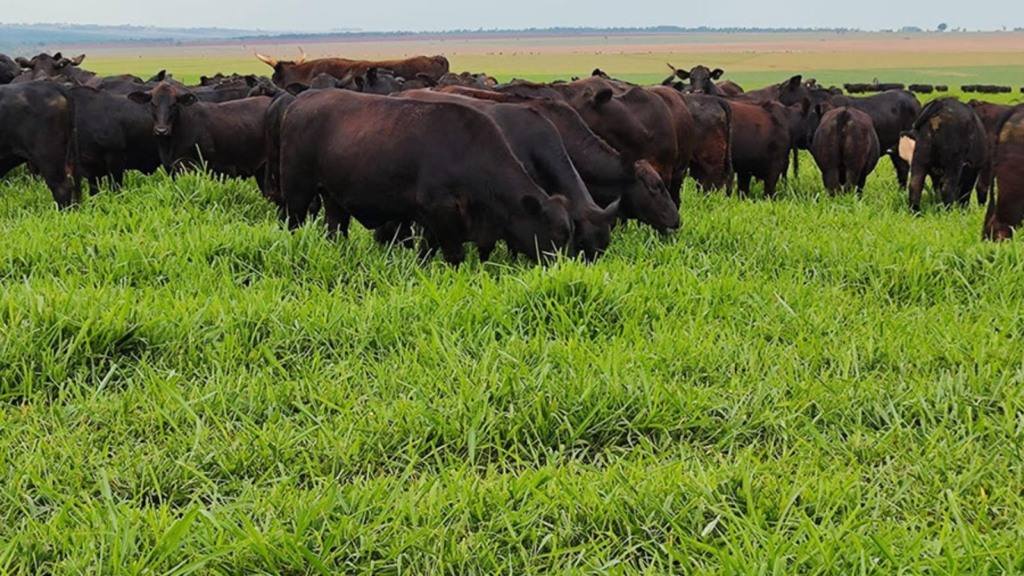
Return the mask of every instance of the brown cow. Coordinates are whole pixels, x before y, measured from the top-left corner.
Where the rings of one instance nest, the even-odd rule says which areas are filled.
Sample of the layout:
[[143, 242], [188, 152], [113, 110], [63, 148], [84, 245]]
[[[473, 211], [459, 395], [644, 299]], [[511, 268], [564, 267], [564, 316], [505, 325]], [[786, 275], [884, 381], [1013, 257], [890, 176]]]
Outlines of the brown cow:
[[972, 99], [968, 104], [973, 108], [985, 128], [987, 139], [988, 157], [978, 176], [976, 187], [979, 195], [987, 198], [992, 183], [994, 155], [998, 138], [998, 124], [1014, 106], [995, 104]]
[[728, 102], [722, 98], [700, 94], [685, 94], [684, 97], [691, 111], [694, 122], [694, 140], [696, 145], [689, 169], [690, 175], [705, 192], [724, 188], [727, 194], [731, 193], [733, 176], [731, 155], [733, 134], [732, 125], [732, 110]]
[[418, 56], [397, 60], [375, 61], [355, 60], [343, 58], [330, 58], [307, 60], [306, 53], [300, 49], [300, 58], [295, 61], [282, 61], [257, 53], [256, 57], [274, 69], [272, 79], [275, 84], [283, 88], [295, 83], [309, 85], [312, 79], [319, 74], [326, 73], [338, 78], [344, 78], [348, 75], [357, 76], [365, 74], [370, 68], [382, 68], [391, 70], [395, 75], [411, 80], [421, 75], [435, 83], [445, 74], [449, 72], [449, 61], [443, 56]]
[[749, 193], [751, 176], [764, 181], [765, 196], [770, 198], [774, 197], [778, 180], [786, 172], [788, 165], [788, 155], [791, 145], [791, 136], [786, 107], [775, 101], [760, 103], [731, 101], [733, 126], [732, 155], [733, 167], [737, 176], [737, 187], [741, 198]]
[[844, 107], [830, 110], [823, 114], [810, 146], [811, 152], [821, 171], [824, 185], [833, 196], [839, 190], [847, 190], [855, 186], [858, 194], [862, 193], [867, 177], [877, 164], [880, 154], [879, 142], [870, 116], [859, 110]]
[[995, 176], [995, 193], [990, 195], [983, 229], [983, 238], [998, 241], [1012, 238], [1016, 227], [1019, 227], [1024, 216], [1024, 106], [1017, 106], [1005, 115], [998, 129], [998, 136], [993, 169]]

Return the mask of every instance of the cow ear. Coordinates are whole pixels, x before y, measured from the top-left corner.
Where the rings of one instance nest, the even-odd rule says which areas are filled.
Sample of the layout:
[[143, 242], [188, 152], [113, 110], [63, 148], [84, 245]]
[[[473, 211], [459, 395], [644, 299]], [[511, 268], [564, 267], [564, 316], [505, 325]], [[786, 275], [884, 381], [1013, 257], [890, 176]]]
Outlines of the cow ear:
[[802, 82], [802, 75], [796, 75], [792, 77], [785, 83], [790, 90], [799, 88]]
[[690, 71], [686, 70], [678, 69], [675, 72], [675, 76], [683, 80], [686, 80], [690, 78]]
[[305, 84], [297, 82], [288, 84], [284, 89], [289, 93], [293, 95], [297, 95], [309, 89], [309, 86]]
[[15, 57], [15, 61], [20, 67], [25, 68], [33, 68], [32, 62], [28, 59], [24, 57]]
[[152, 77], [151, 81], [154, 81], [159, 82], [164, 81], [166, 77], [166, 69], [162, 69], [164, 70], [160, 70], [157, 74]]
[[72, 65], [80, 65], [84, 60], [86, 56], [85, 54], [81, 54], [69, 60]]
[[712, 71], [710, 75], [712, 79], [717, 80], [721, 78], [724, 74], [724, 70], [720, 69], [721, 68], [717, 68]]
[[601, 106], [607, 103], [612, 99], [613, 95], [612, 89], [607, 87], [601, 89], [594, 95], [593, 100], [595, 106]]
[[190, 106], [196, 103], [198, 99], [195, 94], [190, 92], [186, 92], [177, 96], [176, 100], [180, 105], [185, 106]]
[[522, 205], [528, 214], [535, 217], [539, 217], [543, 213], [543, 208], [538, 198], [530, 195], [526, 195], [522, 197]]
[[370, 83], [375, 83], [378, 78], [378, 67], [370, 67], [366, 72], [366, 80]]
[[251, 74], [244, 77], [246, 85], [251, 88], [257, 86], [260, 80], [254, 75]]
[[132, 101], [136, 103], [143, 104], [150, 102], [152, 98], [151, 92], [145, 91], [135, 91], [127, 94], [127, 98]]
[[59, 60], [63, 58], [63, 57], [61, 52], [57, 52], [51, 56], [55, 60]]
[[425, 83], [428, 87], [432, 87], [436, 86], [436, 81], [430, 76], [426, 74], [422, 73], [417, 73], [415, 77], [416, 79], [421, 81]]
[[201, 75], [199, 80], [201, 86], [207, 86], [210, 84], [211, 80], [208, 76], [202, 75]]
[[617, 199], [606, 207], [602, 214], [605, 221], [613, 228], [617, 222], [619, 217], [621, 199]]

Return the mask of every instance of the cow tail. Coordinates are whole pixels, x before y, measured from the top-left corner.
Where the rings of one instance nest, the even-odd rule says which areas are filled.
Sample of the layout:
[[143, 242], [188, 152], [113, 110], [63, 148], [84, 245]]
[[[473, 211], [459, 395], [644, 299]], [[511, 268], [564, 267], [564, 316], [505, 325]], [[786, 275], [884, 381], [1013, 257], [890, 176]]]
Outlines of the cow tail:
[[733, 183], [732, 141], [733, 137], [733, 116], [731, 107], [727, 101], [723, 98], [717, 98], [718, 104], [722, 109], [726, 117], [725, 148], [725, 157], [723, 169], [723, 173], [726, 183], [726, 194], [731, 196]]
[[71, 90], [65, 89], [61, 91], [67, 102], [68, 118], [69, 128], [68, 132], [69, 136], [65, 151], [65, 174], [71, 178], [72, 192], [74, 196], [74, 201], [78, 201], [80, 193], [80, 179], [84, 171], [80, 163], [79, 145], [77, 131], [77, 117], [75, 105], [75, 100]]
[[[846, 162], [846, 153], [848, 144], [847, 139], [847, 130], [850, 119], [850, 113], [848, 109], [844, 109], [839, 115], [837, 119], [837, 140], [839, 144], [838, 149], [838, 170], [840, 175], [844, 178], [847, 171]], [[845, 186], [851, 184], [846, 181]]]

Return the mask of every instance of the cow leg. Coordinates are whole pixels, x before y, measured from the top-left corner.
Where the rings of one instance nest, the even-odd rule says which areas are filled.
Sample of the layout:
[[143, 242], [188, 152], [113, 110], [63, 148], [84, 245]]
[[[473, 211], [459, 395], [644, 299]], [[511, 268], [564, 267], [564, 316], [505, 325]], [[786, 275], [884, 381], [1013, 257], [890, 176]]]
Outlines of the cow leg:
[[680, 198], [681, 190], [683, 185], [684, 173], [683, 171], [673, 172], [673, 175], [671, 185], [669, 189], [670, 197], [678, 209], [681, 203], [681, 196]]
[[119, 191], [123, 183], [123, 179], [125, 170], [124, 166], [125, 162], [123, 154], [107, 154], [105, 161], [107, 168], [107, 172], [110, 178], [110, 186], [112, 190]]
[[924, 171], [918, 167], [912, 170], [910, 177], [908, 196], [910, 210], [915, 213], [920, 213], [920, 208], [921, 194], [924, 184], [926, 175]]
[[764, 191], [766, 199], [774, 199], [777, 187], [777, 184], [781, 176], [787, 169], [781, 170], [774, 170], [768, 173], [764, 181]]
[[860, 178], [856, 169], [848, 166], [845, 171], [844, 176], [843, 188], [844, 192], [853, 190], [856, 186], [859, 193]]
[[857, 180], [857, 192], [858, 196], [862, 196], [865, 187], [866, 181], [868, 174], [868, 168], [863, 168]]
[[281, 179], [281, 195], [282, 199], [279, 209], [279, 219], [287, 222], [289, 230], [294, 230], [302, 226], [307, 218], [311, 204], [319, 195], [320, 190], [314, 178], [313, 166], [308, 166], [306, 162], [302, 162], [297, 158], [290, 162], [282, 162]]
[[940, 191], [943, 203], [947, 208], [951, 207], [955, 202], [959, 201], [961, 181], [963, 171], [962, 167], [957, 166], [954, 170], [946, 171], [943, 175], [940, 184], [936, 191]]
[[[978, 181], [978, 170], [972, 167], [965, 167], [962, 172], [959, 184], [960, 185], [959, 200], [961, 207], [965, 207], [969, 206], [972, 188], [974, 188]], [[985, 205], [980, 189], [978, 192], [978, 200], [980, 205]]]
[[896, 173], [900, 189], [906, 189], [908, 182], [908, 175], [910, 171], [910, 165], [898, 156], [895, 152], [890, 154]]
[[829, 167], [822, 171], [822, 178], [824, 186], [831, 196], [835, 196], [841, 186], [839, 173], [838, 169]]
[[751, 178], [751, 174], [749, 172], [741, 171], [737, 173], [737, 191], [738, 197], [742, 199], [747, 197], [749, 194]]
[[323, 194], [319, 196], [323, 199], [323, 207], [325, 215], [328, 239], [334, 240], [339, 232], [347, 239], [351, 217], [350, 213], [336, 200], [332, 194]]
[[979, 205], [985, 205], [987, 202], [988, 194], [990, 190], [992, 181], [992, 162], [986, 162], [979, 172], [977, 180], [976, 189], [977, 198]]

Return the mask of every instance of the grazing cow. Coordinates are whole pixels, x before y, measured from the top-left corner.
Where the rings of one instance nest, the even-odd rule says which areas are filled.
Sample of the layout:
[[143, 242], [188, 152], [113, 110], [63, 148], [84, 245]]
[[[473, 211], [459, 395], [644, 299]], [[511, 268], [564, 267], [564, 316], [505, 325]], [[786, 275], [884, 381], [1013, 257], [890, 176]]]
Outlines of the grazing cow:
[[153, 131], [156, 136], [162, 165], [171, 174], [185, 166], [197, 166], [204, 161], [212, 172], [233, 177], [255, 177], [262, 182], [265, 157], [265, 141], [264, 122], [270, 99], [265, 97], [255, 97], [221, 103], [200, 102], [195, 94], [164, 81], [149, 91], [129, 93], [128, 98], [141, 105], [148, 104], [154, 121]]
[[461, 95], [424, 90], [402, 92], [398, 97], [430, 102], [447, 102], [468, 106], [487, 115], [497, 124], [516, 158], [520, 161], [533, 181], [549, 194], [563, 196], [568, 199], [575, 230], [571, 256], [582, 252], [591, 262], [605, 251], [610, 242], [611, 229], [618, 217], [618, 201], [605, 210], [596, 204], [571, 161], [556, 127], [540, 113], [525, 105], [481, 100]]
[[825, 100], [834, 107], [849, 107], [863, 111], [871, 117], [882, 152], [889, 155], [896, 171], [898, 181], [901, 188], [906, 188], [909, 170], [909, 164], [900, 157], [898, 150], [901, 134], [912, 127], [921, 110], [921, 104], [912, 93], [905, 91], [889, 91], [866, 97], [832, 96]]
[[796, 75], [783, 82], [760, 89], [748, 91], [736, 97], [738, 99], [756, 102], [778, 101], [786, 106], [792, 106], [810, 98], [810, 87], [803, 83], [801, 75]]
[[[574, 82], [548, 85], [576, 110], [592, 130], [615, 148], [630, 161], [647, 160], [656, 171], [668, 188], [673, 183], [678, 159], [678, 142], [672, 112], [661, 97], [643, 88], [630, 86], [597, 77], [589, 77]], [[678, 194], [674, 192], [669, 188], [669, 193]]]
[[439, 246], [447, 262], [458, 265], [464, 258], [464, 242], [476, 243], [482, 259], [488, 258], [498, 240], [504, 240], [511, 250], [537, 260], [550, 250], [561, 250], [571, 242], [572, 228], [565, 197], [548, 197], [529, 177], [492, 120], [467, 106], [442, 102], [423, 102], [336, 90], [304, 92], [288, 108], [281, 127], [281, 183], [289, 227], [293, 229], [305, 221], [308, 205], [317, 194], [322, 194], [329, 232], [346, 234], [352, 216], [369, 228], [376, 228], [390, 221], [415, 221], [425, 228], [425, 247]]
[[20, 65], [18, 64], [5, 54], [0, 54], [0, 85], [10, 84], [14, 79], [14, 78], [21, 74], [22, 70]]
[[773, 199], [778, 180], [787, 170], [789, 153], [792, 139], [786, 107], [778, 102], [753, 102], [731, 101], [733, 127], [732, 154], [733, 168], [737, 176], [737, 188], [741, 197], [749, 194], [751, 176], [764, 181], [765, 196]]
[[907, 89], [911, 92], [923, 94], [930, 94], [934, 92], [935, 88], [934, 86], [926, 84], [911, 84]]
[[979, 173], [977, 184], [977, 189], [980, 197], [986, 198], [991, 188], [993, 176], [993, 161], [995, 157], [995, 151], [998, 139], [998, 128], [1003, 118], [1013, 106], [996, 104], [975, 100], [971, 100], [968, 104], [976, 113], [985, 128], [986, 134], [986, 156], [987, 160]]
[[560, 99], [532, 98], [454, 86], [440, 88], [442, 92], [460, 94], [486, 100], [517, 103], [535, 110], [552, 122], [559, 133], [568, 155], [596, 203], [604, 208], [619, 201], [619, 214], [622, 218], [635, 219], [663, 233], [679, 226], [679, 211], [670, 198], [665, 184], [646, 160], [631, 161], [594, 133], [575, 110]]
[[821, 171], [825, 188], [833, 195], [840, 190], [846, 191], [854, 186], [860, 195], [864, 188], [867, 176], [871, 173], [877, 164], [880, 154], [880, 146], [870, 116], [859, 110], [843, 107], [821, 112], [822, 105], [818, 105], [821, 116], [810, 147], [811, 153]]
[[77, 86], [70, 89], [75, 105], [79, 160], [82, 174], [87, 180], [91, 193], [98, 192], [100, 178], [109, 177], [113, 188], [121, 187], [125, 169], [135, 169], [147, 174], [153, 173], [160, 165], [160, 158], [153, 130], [154, 121], [149, 111], [122, 96], [86, 86]]
[[1015, 228], [1019, 227], [1024, 216], [1024, 106], [1017, 106], [1004, 114], [998, 127], [998, 136], [994, 162], [995, 184], [995, 192], [989, 199], [983, 230], [983, 238], [998, 241], [1012, 238]]
[[16, 62], [26, 70], [13, 81], [21, 82], [47, 78], [74, 80], [82, 84], [86, 83], [96, 75], [92, 72], [78, 67], [85, 58], [84, 54], [70, 59], [62, 56], [59, 51], [53, 55], [42, 53], [29, 59], [22, 57], [16, 58]]
[[296, 61], [278, 61], [270, 57], [257, 53], [257, 58], [272, 67], [274, 71], [272, 78], [273, 82], [283, 88], [294, 83], [309, 85], [314, 76], [323, 73], [327, 73], [337, 78], [344, 78], [350, 74], [355, 76], [364, 74], [371, 68], [385, 68], [393, 71], [396, 76], [413, 79], [422, 74], [434, 82], [449, 71], [449, 62], [444, 56], [418, 56], [405, 59], [385, 61], [366, 61], [341, 58], [326, 58], [307, 61], [305, 53], [300, 49], [301, 57]]
[[936, 92], [943, 93], [948, 92], [948, 89], [949, 91], [948, 85], [935, 85], [934, 87]]
[[[957, 201], [963, 206], [969, 202], [971, 190], [975, 185], [979, 171], [983, 168], [986, 160], [986, 140], [984, 126], [971, 107], [953, 98], [945, 98], [933, 101], [926, 105], [910, 130], [904, 134], [899, 147], [900, 153], [904, 160], [910, 162], [909, 204], [912, 211], [919, 212], [921, 193], [926, 176], [930, 176], [934, 189], [947, 207]], [[979, 203], [984, 203], [979, 191]]]
[[66, 208], [78, 201], [80, 192], [75, 136], [75, 103], [68, 88], [53, 82], [32, 82], [0, 86], [0, 177], [21, 164], [28, 162], [47, 183], [59, 208]]
[[733, 132], [732, 109], [727, 101], [722, 98], [700, 94], [683, 94], [694, 121], [694, 132], [693, 139], [696, 143], [689, 169], [690, 175], [703, 190], [710, 191], [724, 188], [729, 195], [732, 191], [733, 169], [731, 156]]

